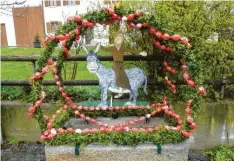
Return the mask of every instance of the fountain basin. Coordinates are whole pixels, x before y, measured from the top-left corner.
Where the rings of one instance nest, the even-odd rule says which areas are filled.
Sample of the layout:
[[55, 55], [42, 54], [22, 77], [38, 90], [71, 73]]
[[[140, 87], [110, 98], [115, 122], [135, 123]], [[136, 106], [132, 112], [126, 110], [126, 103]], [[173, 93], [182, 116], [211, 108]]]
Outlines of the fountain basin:
[[161, 152], [159, 155], [157, 152], [157, 146], [151, 143], [145, 143], [139, 144], [135, 147], [127, 146], [119, 146], [111, 144], [107, 146], [99, 144], [100, 143], [91, 144], [87, 146], [80, 149], [80, 155], [78, 156], [75, 155], [75, 146], [66, 145], [60, 146], [54, 146], [46, 145], [45, 147], [46, 161], [64, 161], [62, 160], [70, 161], [167, 161], [171, 160], [176, 161], [187, 161], [188, 157], [189, 149], [194, 142], [194, 137], [190, 137], [190, 138], [183, 142], [176, 144], [166, 144], [161, 146]]

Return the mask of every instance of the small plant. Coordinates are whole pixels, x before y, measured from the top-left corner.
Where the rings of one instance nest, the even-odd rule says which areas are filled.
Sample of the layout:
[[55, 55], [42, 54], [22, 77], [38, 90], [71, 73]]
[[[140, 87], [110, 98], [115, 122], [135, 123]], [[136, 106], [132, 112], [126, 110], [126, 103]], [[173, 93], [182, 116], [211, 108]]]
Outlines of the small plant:
[[224, 145], [221, 145], [216, 148], [207, 152], [204, 152], [210, 157], [211, 161], [233, 161], [234, 159], [234, 153], [233, 148], [230, 148]]
[[13, 138], [10, 138], [9, 143], [10, 145], [14, 145], [20, 143], [18, 141]]
[[39, 33], [35, 33], [37, 34], [34, 36], [34, 41], [36, 42], [40, 42], [40, 38]]
[[34, 48], [40, 48], [41, 46], [40, 37], [38, 33], [36, 33], [35, 37], [34, 35], [34, 40], [33, 45], [34, 43]]

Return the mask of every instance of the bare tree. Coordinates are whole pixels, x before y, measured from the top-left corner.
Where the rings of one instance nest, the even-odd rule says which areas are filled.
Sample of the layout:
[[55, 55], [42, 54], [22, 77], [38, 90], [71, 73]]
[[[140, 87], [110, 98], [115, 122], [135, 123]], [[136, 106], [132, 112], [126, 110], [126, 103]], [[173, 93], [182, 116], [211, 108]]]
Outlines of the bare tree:
[[26, 1], [27, 0], [16, 1], [18, 0], [13, 1], [7, 0], [1, 0], [0, 5], [0, 15], [5, 15], [12, 16], [12, 8], [16, 6], [23, 5]]

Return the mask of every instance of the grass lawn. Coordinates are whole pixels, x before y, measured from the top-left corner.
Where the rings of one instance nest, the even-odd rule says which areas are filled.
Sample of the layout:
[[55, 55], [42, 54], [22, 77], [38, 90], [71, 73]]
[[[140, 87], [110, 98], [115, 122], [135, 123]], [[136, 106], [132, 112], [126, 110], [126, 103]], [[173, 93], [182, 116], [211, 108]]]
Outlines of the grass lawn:
[[[32, 66], [31, 62], [1, 62], [1, 79], [4, 80], [28, 80], [32, 75]], [[43, 50], [43, 48], [25, 48], [5, 47], [1, 47], [1, 55], [21, 55], [28, 56], [32, 55], [32, 53], [36, 55], [40, 55]], [[91, 79], [89, 80], [97, 79], [96, 75], [92, 74], [89, 73], [86, 67], [87, 66], [87, 62], [78, 62], [78, 69], [76, 77], [77, 80], [84, 80]], [[68, 62], [66, 63], [67, 71], [67, 79], [69, 79], [69, 75], [72, 71], [73, 62]], [[49, 72], [44, 78], [47, 80], [51, 80], [52, 76], [51, 72]], [[110, 55], [112, 54], [101, 50], [99, 52], [100, 55]], [[101, 62], [107, 67], [111, 67], [112, 62]], [[54, 54], [55, 55], [57, 55], [60, 49], [56, 47]], [[85, 52], [82, 50], [79, 55], [85, 55]], [[75, 50], [71, 50], [71, 55], [75, 54]], [[93, 48], [88, 48], [91, 49]]]

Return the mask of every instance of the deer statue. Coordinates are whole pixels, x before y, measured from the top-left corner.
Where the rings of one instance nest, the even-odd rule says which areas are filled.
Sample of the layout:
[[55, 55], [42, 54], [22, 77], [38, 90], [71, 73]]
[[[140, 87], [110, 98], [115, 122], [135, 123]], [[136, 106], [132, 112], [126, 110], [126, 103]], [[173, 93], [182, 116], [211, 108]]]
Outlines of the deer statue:
[[97, 56], [97, 52], [99, 51], [101, 44], [99, 43], [96, 48], [95, 51], [88, 51], [84, 45], [83, 46], [83, 47], [87, 54], [87, 68], [91, 74], [96, 74], [99, 80], [99, 85], [101, 89], [101, 101], [98, 106], [101, 107], [108, 107], [107, 100], [107, 94], [108, 90], [114, 93], [128, 93], [130, 94], [129, 98], [129, 102], [128, 102], [124, 105], [130, 105], [135, 106], [138, 95], [138, 88], [145, 83], [144, 87], [144, 91], [146, 95], [147, 93], [147, 77], [145, 73], [141, 68], [135, 67], [129, 70], [125, 70], [127, 76], [129, 80], [129, 82], [131, 89], [121, 90], [120, 89], [116, 84], [116, 76], [114, 70], [111, 68], [107, 68], [102, 64], [101, 63]]

